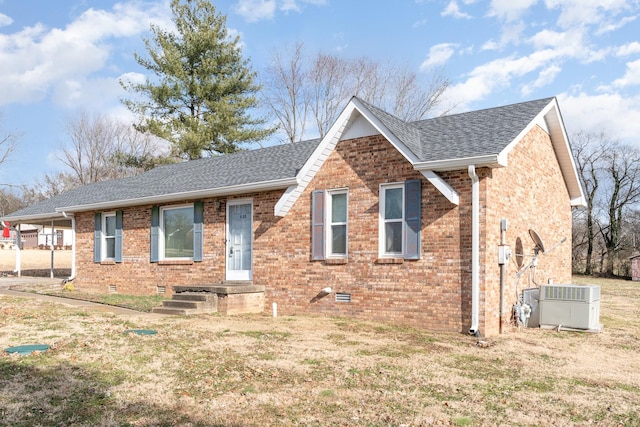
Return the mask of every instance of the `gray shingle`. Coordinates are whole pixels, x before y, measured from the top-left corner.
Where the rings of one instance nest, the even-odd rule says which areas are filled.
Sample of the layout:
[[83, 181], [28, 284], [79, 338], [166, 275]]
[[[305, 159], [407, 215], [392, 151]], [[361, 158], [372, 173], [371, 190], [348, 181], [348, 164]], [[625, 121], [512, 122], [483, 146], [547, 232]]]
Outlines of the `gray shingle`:
[[318, 139], [292, 144], [286, 144], [227, 155], [207, 158], [158, 167], [140, 175], [121, 179], [100, 182], [79, 187], [3, 217], [10, 221], [14, 218], [55, 213], [56, 208], [61, 210], [65, 207], [129, 200], [150, 197], [157, 197], [196, 191], [213, 190], [228, 187], [290, 178], [294, 178], [319, 143]]
[[421, 153], [416, 153], [422, 161], [433, 161], [455, 159], [497, 154], [516, 138], [521, 131], [528, 125], [553, 98], [547, 98], [538, 100], [435, 118], [411, 123], [421, 131]]
[[[317, 139], [291, 144], [287, 144], [159, 167], [138, 176], [86, 185], [5, 216], [4, 220], [29, 216], [55, 214], [55, 210], [67, 207], [176, 195], [177, 199], [181, 193], [211, 190], [242, 185], [247, 185], [294, 177], [321, 141]], [[421, 161], [438, 161], [499, 154], [528, 125], [553, 98], [538, 100], [407, 123], [388, 113], [364, 101], [358, 100]]]

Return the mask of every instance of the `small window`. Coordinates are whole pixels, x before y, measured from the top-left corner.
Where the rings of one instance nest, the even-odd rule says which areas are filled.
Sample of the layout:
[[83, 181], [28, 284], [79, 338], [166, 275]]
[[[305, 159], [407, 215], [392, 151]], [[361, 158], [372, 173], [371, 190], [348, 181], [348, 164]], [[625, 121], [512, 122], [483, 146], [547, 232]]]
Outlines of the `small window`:
[[103, 221], [102, 228], [103, 231], [102, 236], [102, 240], [103, 260], [111, 260], [115, 259], [116, 251], [116, 216], [115, 211], [111, 213], [106, 213], [101, 216]]
[[165, 259], [192, 258], [194, 253], [194, 210], [193, 205], [162, 208], [160, 225], [162, 258]]
[[402, 256], [403, 252], [404, 202], [404, 193], [402, 184], [386, 185], [381, 187], [380, 207], [381, 211], [380, 213], [381, 221], [381, 254], [389, 256]]
[[116, 211], [104, 213], [98, 212], [94, 214], [94, 262], [101, 262], [106, 261], [120, 263], [123, 258], [123, 211]]
[[348, 215], [348, 194], [347, 190], [332, 190], [327, 192], [327, 216], [329, 223], [327, 229], [328, 257], [347, 257]]
[[379, 227], [379, 256], [390, 258], [420, 259], [421, 251], [421, 180], [409, 180], [401, 183], [384, 184], [380, 186], [379, 211], [380, 222]]

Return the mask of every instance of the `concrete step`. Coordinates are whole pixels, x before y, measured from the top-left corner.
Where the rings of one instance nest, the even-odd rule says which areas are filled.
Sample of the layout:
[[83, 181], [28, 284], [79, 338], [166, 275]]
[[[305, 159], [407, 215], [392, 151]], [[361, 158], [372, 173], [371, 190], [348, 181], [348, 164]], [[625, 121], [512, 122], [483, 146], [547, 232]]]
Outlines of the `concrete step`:
[[198, 314], [198, 312], [194, 310], [188, 309], [174, 308], [166, 307], [162, 306], [164, 307], [156, 307], [151, 310], [152, 313], [160, 314], [173, 315], [187, 315]]
[[169, 308], [186, 309], [191, 309], [196, 310], [202, 308], [204, 304], [202, 301], [197, 301], [173, 300], [169, 300], [163, 301], [163, 307]]

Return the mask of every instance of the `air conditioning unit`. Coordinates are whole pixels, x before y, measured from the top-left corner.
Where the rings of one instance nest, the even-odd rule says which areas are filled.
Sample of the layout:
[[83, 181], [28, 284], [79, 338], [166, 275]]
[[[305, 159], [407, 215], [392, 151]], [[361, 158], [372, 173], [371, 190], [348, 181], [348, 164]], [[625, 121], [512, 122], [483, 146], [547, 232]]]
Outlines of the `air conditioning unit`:
[[599, 323], [600, 301], [600, 286], [594, 285], [570, 285], [554, 284], [552, 285], [541, 285], [539, 294], [540, 326], [559, 326], [576, 329], [598, 329], [602, 326]]

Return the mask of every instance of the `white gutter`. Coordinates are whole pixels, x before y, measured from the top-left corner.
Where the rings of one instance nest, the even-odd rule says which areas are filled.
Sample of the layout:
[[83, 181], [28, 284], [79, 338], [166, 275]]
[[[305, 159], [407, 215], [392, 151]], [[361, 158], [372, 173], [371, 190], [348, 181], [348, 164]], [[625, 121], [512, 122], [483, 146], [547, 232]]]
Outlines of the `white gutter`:
[[265, 191], [282, 189], [298, 183], [297, 178], [293, 177], [269, 181], [257, 182], [217, 188], [169, 194], [157, 196], [153, 196], [103, 202], [57, 208], [55, 212], [75, 212], [108, 209], [148, 204], [170, 202], [180, 200], [193, 199], [203, 197], [216, 197], [251, 192]]
[[419, 170], [446, 171], [459, 170], [472, 165], [479, 167], [507, 167], [507, 155], [503, 153], [495, 154], [462, 158], [422, 162], [413, 163], [414, 169]]
[[468, 165], [468, 173], [472, 183], [472, 271], [472, 289], [471, 326], [469, 330], [469, 334], [478, 336], [479, 314], [479, 272], [480, 268], [479, 257], [479, 238], [480, 234], [479, 207], [479, 179], [476, 173], [474, 165]]

